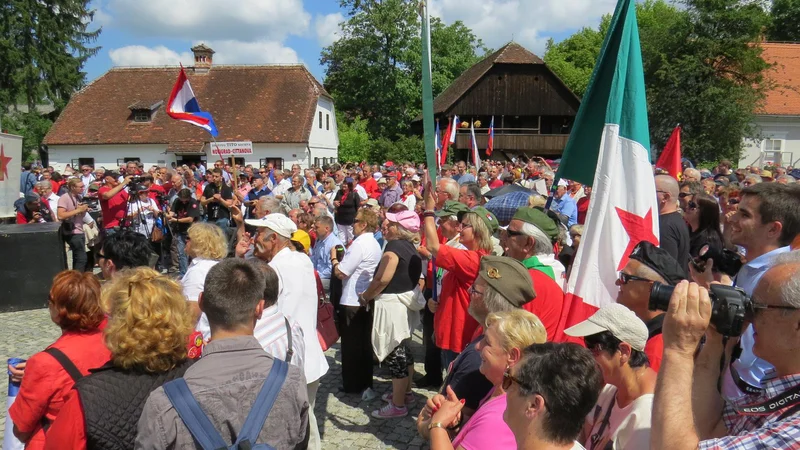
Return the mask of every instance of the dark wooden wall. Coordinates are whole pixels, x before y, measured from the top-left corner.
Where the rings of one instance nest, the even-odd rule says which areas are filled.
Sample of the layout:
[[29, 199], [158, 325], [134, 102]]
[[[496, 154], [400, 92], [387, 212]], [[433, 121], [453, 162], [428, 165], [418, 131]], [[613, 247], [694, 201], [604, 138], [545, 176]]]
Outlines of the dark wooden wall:
[[[536, 64], [497, 64], [486, 74], [460, 99], [455, 103], [449, 114], [457, 114], [461, 116], [482, 116], [487, 115], [502, 116], [576, 116], [580, 101], [565, 88], [545, 66]], [[495, 126], [499, 125], [496, 118]]]

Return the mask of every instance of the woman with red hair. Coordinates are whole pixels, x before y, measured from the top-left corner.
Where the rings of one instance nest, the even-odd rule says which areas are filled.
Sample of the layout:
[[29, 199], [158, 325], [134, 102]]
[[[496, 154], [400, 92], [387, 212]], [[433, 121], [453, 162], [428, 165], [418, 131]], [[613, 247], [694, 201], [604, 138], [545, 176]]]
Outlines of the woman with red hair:
[[64, 403], [64, 397], [72, 388], [76, 380], [88, 374], [90, 369], [100, 367], [110, 359], [110, 353], [104, 343], [102, 330], [105, 326], [105, 317], [100, 301], [100, 285], [95, 275], [73, 271], [63, 271], [54, 277], [48, 300], [48, 307], [52, 321], [62, 329], [62, 335], [45, 350], [34, 355], [27, 361], [19, 393], [8, 413], [14, 424], [13, 431], [16, 437], [25, 444], [26, 450], [43, 449], [47, 430]]

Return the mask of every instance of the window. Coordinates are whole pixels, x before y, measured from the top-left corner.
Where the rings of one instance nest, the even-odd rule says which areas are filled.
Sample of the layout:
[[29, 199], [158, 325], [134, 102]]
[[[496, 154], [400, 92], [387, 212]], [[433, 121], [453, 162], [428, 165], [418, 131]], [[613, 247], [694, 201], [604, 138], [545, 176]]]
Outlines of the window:
[[326, 130], [330, 130], [330, 115], [328, 114], [326, 114]]
[[775, 139], [766, 139], [764, 143], [764, 151], [771, 152], [769, 151], [774, 151], [779, 152], [782, 150], [782, 146], [783, 140]]
[[322, 124], [322, 111], [318, 112], [318, 121], [319, 127], [321, 130], [323, 126]]
[[127, 157], [123, 158], [123, 160], [124, 163], [133, 162], [137, 162], [137, 163], [141, 162], [140, 158], [138, 157]]
[[263, 159], [259, 159], [259, 167], [267, 167], [268, 164], [271, 163], [273, 164], [273, 168], [276, 169], [282, 170], [283, 168], [284, 160], [281, 158], [261, 158]]
[[[319, 157], [315, 157], [314, 160], [314, 166], [319, 168], [320, 167], [320, 159]], [[324, 158], [323, 159], [324, 161]], [[324, 165], [324, 162], [323, 163]]]
[[134, 122], [140, 123], [149, 122], [150, 122], [151, 118], [150, 111], [144, 110], [135, 110], [133, 113]]

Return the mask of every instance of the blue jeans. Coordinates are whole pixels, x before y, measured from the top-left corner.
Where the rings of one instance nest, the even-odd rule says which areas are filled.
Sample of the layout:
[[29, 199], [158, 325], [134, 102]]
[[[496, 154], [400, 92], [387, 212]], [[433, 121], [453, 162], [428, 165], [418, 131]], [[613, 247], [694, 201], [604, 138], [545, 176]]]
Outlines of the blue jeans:
[[188, 258], [185, 252], [186, 241], [187, 239], [187, 235], [178, 233], [173, 236], [177, 243], [178, 258], [179, 264], [179, 272], [182, 278], [185, 275], [188, 267]]
[[79, 272], [85, 272], [87, 261], [87, 254], [85, 250], [85, 235], [81, 233], [82, 234], [74, 234], [66, 241], [72, 252], [72, 269]]

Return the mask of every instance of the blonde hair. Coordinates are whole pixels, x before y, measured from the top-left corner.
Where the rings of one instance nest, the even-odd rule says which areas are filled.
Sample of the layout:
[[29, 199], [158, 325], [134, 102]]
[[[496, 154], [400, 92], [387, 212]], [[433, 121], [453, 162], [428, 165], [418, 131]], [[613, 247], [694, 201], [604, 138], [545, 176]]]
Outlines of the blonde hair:
[[187, 348], [188, 338], [194, 327], [181, 287], [177, 282], [147, 267], [140, 267], [133, 269], [126, 269], [116, 274], [109, 283], [105, 285], [101, 295], [102, 302], [109, 315], [108, 324], [104, 331], [106, 345], [111, 352], [113, 365], [124, 369], [141, 368], [149, 372], [165, 372], [175, 367], [187, 358]]
[[542, 196], [537, 194], [533, 194], [529, 196], [528, 201], [528, 207], [533, 207], [531, 208], [540, 207], [544, 207], [546, 203], [546, 199]]
[[414, 244], [419, 244], [421, 240], [419, 232], [414, 232], [407, 229], [398, 223], [396, 223], [397, 231], [396, 240], [406, 240]]
[[474, 237], [476, 244], [475, 249], [478, 250], [482, 249], [488, 253], [492, 253], [494, 249], [494, 246], [491, 239], [491, 233], [483, 219], [473, 212], [467, 212], [462, 218], [462, 222], [465, 222], [472, 227]]
[[225, 258], [228, 253], [228, 246], [226, 237], [222, 229], [215, 225], [206, 223], [195, 223], [188, 229], [188, 236], [191, 240], [191, 248], [193, 256], [202, 258], [215, 260]]
[[496, 325], [496, 330], [501, 340], [501, 346], [506, 352], [510, 352], [514, 348], [523, 349], [533, 344], [540, 344], [546, 342], [547, 336], [546, 329], [538, 317], [530, 312], [522, 309], [513, 309], [515, 310], [494, 313], [490, 313], [487, 317], [486, 322], [486, 330]]

